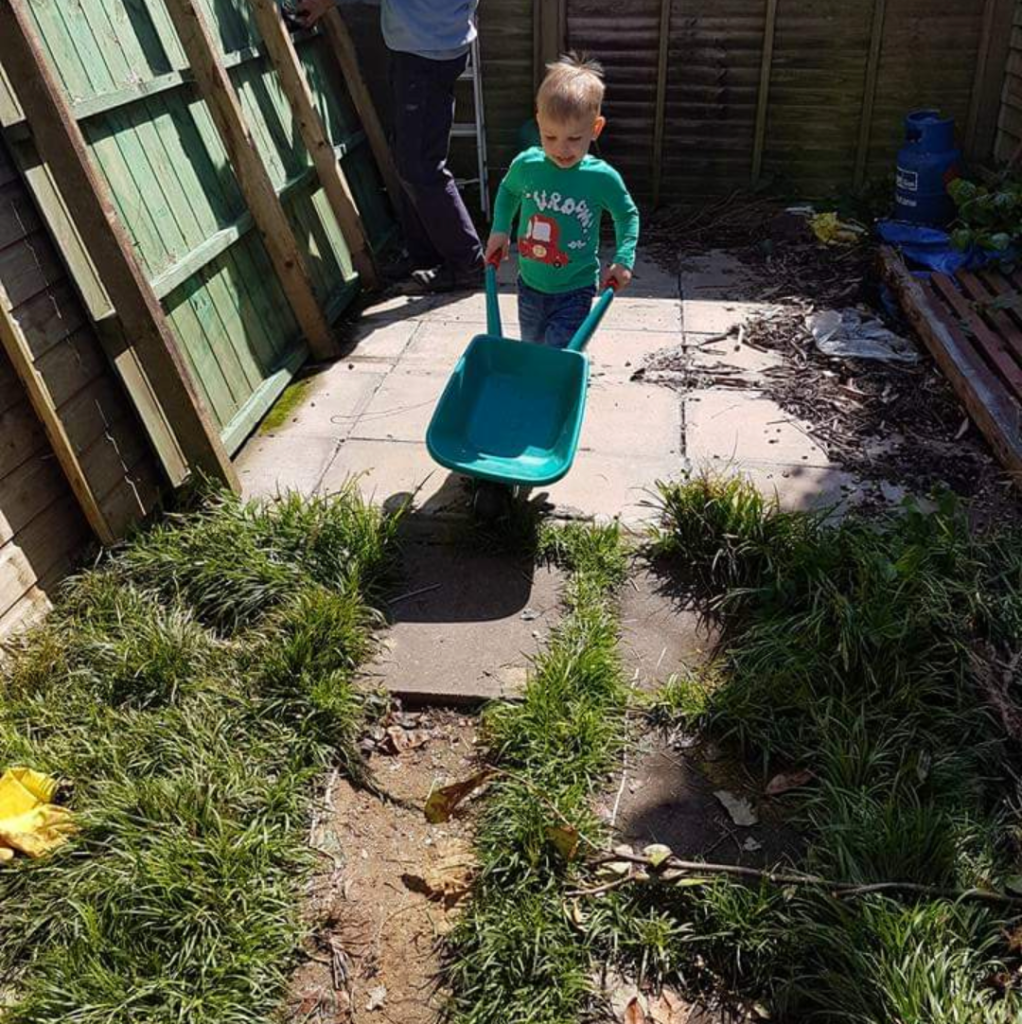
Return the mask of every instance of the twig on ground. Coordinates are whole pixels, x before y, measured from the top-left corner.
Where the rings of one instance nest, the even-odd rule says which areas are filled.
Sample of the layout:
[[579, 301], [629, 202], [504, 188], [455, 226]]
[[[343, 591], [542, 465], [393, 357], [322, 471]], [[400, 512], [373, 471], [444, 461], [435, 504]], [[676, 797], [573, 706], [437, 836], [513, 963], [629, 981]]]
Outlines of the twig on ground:
[[[656, 868], [647, 857], [633, 854], [613, 853], [594, 860], [595, 865], [624, 862], [640, 865], [649, 871], [652, 877], [668, 883], [691, 874], [717, 874], [753, 878], [779, 885], [800, 885], [826, 889], [836, 898], [864, 895], [877, 892], [903, 892], [954, 900], [973, 900], [990, 903], [1022, 906], [1022, 897], [976, 889], [954, 889], [908, 882], [888, 882], [865, 884], [836, 881], [819, 876], [800, 873], [784, 873], [738, 865], [694, 862], [670, 857]], [[623, 884], [641, 880], [632, 875], [616, 880]], [[589, 893], [580, 890], [573, 895], [584, 895]]]

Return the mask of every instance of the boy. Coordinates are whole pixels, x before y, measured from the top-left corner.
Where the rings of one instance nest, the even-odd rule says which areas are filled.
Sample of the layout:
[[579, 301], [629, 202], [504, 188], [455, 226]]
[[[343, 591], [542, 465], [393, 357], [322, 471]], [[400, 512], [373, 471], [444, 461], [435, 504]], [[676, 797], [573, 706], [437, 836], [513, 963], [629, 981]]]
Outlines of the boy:
[[588, 154], [589, 145], [600, 135], [606, 122], [601, 113], [604, 85], [599, 64], [569, 56], [551, 65], [537, 95], [537, 117], [542, 145], [525, 151], [514, 160], [497, 193], [492, 230], [486, 249], [487, 261], [496, 254], [507, 259], [510, 227], [515, 214], [520, 211], [518, 305], [522, 340], [564, 349], [590, 310], [600, 270], [598, 252], [602, 212], [609, 212], [615, 224], [616, 254], [603, 282], [623, 289], [630, 281], [639, 228], [639, 213], [619, 174], [605, 162]]

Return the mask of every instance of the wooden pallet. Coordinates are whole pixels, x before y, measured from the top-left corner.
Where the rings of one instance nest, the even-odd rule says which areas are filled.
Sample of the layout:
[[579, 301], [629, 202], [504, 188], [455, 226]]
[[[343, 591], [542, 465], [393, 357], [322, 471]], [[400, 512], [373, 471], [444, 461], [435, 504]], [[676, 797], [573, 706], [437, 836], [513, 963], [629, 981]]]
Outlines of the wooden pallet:
[[928, 279], [914, 277], [899, 254], [885, 246], [881, 251], [881, 266], [885, 279], [897, 295], [905, 313], [971, 416], [1017, 484], [1022, 487], [1022, 272], [1007, 274], [994, 270], [975, 272], [959, 271], [954, 277], [934, 272]]

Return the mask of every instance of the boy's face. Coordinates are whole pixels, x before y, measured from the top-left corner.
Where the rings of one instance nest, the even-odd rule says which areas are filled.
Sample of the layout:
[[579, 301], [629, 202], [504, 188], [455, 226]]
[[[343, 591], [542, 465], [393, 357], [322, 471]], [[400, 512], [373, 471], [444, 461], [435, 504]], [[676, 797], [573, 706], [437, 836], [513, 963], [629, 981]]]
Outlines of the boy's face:
[[543, 149], [547, 157], [558, 166], [567, 169], [579, 163], [587, 153], [591, 142], [600, 135], [605, 124], [605, 117], [597, 116], [594, 121], [587, 118], [579, 118], [566, 121], [555, 120], [539, 111], [537, 117]]

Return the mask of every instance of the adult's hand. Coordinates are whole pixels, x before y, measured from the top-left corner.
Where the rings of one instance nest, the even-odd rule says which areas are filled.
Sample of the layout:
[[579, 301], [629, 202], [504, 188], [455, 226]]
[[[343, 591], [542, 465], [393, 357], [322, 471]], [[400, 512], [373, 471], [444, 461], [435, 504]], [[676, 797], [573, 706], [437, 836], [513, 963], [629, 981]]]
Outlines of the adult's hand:
[[319, 20], [335, 6], [335, 0], [300, 0], [296, 9], [296, 19], [304, 28], [309, 28], [316, 24]]

